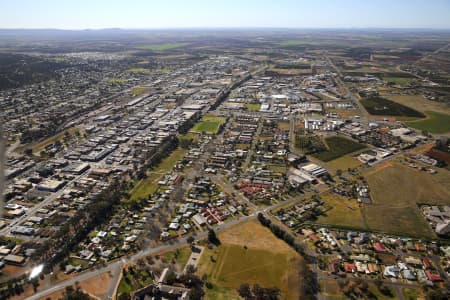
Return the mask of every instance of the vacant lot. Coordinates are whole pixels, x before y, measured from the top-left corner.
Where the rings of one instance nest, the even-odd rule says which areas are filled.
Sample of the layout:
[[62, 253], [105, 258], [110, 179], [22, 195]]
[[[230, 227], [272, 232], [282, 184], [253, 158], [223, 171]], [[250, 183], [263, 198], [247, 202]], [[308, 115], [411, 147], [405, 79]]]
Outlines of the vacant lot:
[[315, 153], [313, 156], [323, 161], [327, 162], [338, 158], [345, 155], [356, 151], [365, 148], [365, 146], [349, 139], [343, 137], [337, 136], [333, 136], [331, 137], [327, 137], [325, 140], [328, 149], [327, 150]]
[[355, 199], [351, 200], [342, 197], [334, 193], [328, 193], [321, 196], [326, 205], [331, 206], [331, 209], [327, 211], [324, 215], [319, 216], [317, 222], [320, 224], [334, 225], [337, 227], [351, 229], [363, 230], [367, 230], [361, 210]]
[[138, 49], [156, 51], [164, 51], [179, 48], [188, 45], [187, 43], [163, 43], [165, 44], [149, 45], [145, 45], [137, 47]]
[[383, 77], [383, 80], [389, 83], [393, 83], [397, 85], [406, 85], [410, 83], [415, 79], [413, 78], [395, 77]]
[[361, 103], [370, 114], [375, 115], [381, 115], [392, 116], [405, 117], [424, 118], [425, 116], [424, 114], [412, 108], [379, 96], [373, 96], [371, 97], [365, 98], [362, 100], [360, 100]]
[[408, 125], [416, 129], [428, 131], [428, 132], [437, 134], [450, 132], [450, 115], [442, 113], [426, 111], [427, 119], [423, 120], [407, 122]]
[[395, 234], [429, 238], [434, 236], [431, 231], [427, 223], [422, 216], [418, 208], [418, 203], [437, 204], [448, 204], [448, 199], [450, 199], [450, 174], [447, 170], [439, 169], [438, 173], [433, 175], [414, 169], [404, 165], [397, 161], [383, 166], [377, 166], [373, 169], [367, 171], [363, 174], [369, 184], [371, 196], [373, 200], [373, 204], [364, 206], [363, 212], [367, 225], [370, 229], [387, 232]]
[[382, 92], [380, 95], [388, 99], [401, 104], [412, 108], [421, 112], [432, 111], [450, 114], [450, 108], [444, 103], [429, 100], [425, 98], [421, 95], [403, 95], [391, 94], [388, 92]]
[[215, 134], [219, 132], [220, 126], [226, 122], [226, 118], [222, 117], [218, 117], [213, 115], [205, 115], [201, 120], [201, 121], [196, 124], [192, 130], [194, 132], [200, 133]]
[[213, 249], [206, 249], [198, 265], [198, 271], [200, 275], [206, 274], [209, 281], [213, 284], [213, 288], [206, 291], [208, 299], [239, 299], [236, 290], [242, 283], [257, 284], [264, 287], [278, 287], [282, 293], [281, 299], [298, 299], [299, 295], [298, 287], [300, 279], [298, 273], [297, 267], [301, 258], [296, 252], [283, 242], [275, 237], [271, 232], [256, 221], [252, 221], [237, 226], [219, 235], [222, 245]]

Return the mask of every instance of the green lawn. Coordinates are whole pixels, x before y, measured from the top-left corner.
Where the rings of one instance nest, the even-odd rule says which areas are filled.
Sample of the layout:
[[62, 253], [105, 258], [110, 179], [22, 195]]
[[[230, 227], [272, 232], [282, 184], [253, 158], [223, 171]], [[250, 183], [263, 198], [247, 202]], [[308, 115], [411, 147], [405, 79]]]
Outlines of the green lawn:
[[406, 85], [410, 83], [414, 80], [414, 78], [396, 77], [383, 77], [383, 80], [387, 82], [392, 82], [398, 85]]
[[111, 83], [125, 83], [129, 80], [126, 79], [116, 78], [109, 78], [111, 79], [107, 79], [106, 82]]
[[138, 182], [131, 192], [130, 200], [144, 199], [155, 192], [158, 188], [157, 183], [163, 175], [165, 173], [171, 170], [177, 161], [181, 160], [185, 156], [186, 150], [181, 148], [177, 148], [167, 157], [162, 160], [160, 164], [156, 166], [153, 170], [149, 172], [147, 178], [144, 179]]
[[163, 43], [165, 44], [149, 45], [145, 45], [137, 47], [139, 49], [143, 50], [160, 51], [164, 51], [179, 48], [188, 45], [188, 43]]
[[450, 115], [442, 113], [431, 111], [426, 111], [427, 119], [415, 121], [407, 122], [409, 126], [420, 130], [424, 130], [429, 132], [438, 134], [450, 132]]
[[246, 107], [248, 111], [253, 111], [251, 112], [258, 111], [259, 111], [261, 106], [261, 104], [257, 103], [246, 103], [245, 106]]
[[359, 143], [343, 137], [336, 136], [324, 138], [328, 148], [327, 150], [318, 152], [313, 154], [313, 156], [323, 161], [327, 162], [338, 158], [345, 155], [356, 151], [365, 148], [365, 146]]
[[403, 295], [406, 300], [416, 300], [420, 295], [420, 291], [418, 289], [408, 288], [403, 288], [402, 291]]
[[168, 252], [164, 254], [164, 258], [169, 262], [173, 260], [183, 268], [186, 264], [192, 252], [190, 247], [183, 247], [170, 252]]
[[206, 115], [196, 124], [195, 124], [192, 130], [193, 132], [202, 133], [213, 134], [217, 134], [220, 128], [220, 126], [226, 122], [226, 118], [222, 117], [218, 117], [213, 115]]
[[152, 71], [150, 69], [144, 68], [131, 68], [127, 70], [128, 72], [138, 74], [148, 74]]

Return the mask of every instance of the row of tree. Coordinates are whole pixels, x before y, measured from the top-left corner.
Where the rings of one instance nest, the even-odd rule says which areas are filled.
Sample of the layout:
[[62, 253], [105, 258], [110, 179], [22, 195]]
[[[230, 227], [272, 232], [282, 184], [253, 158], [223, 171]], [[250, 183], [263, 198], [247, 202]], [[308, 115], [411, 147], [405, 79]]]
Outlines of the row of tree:
[[239, 295], [246, 300], [275, 300], [279, 299], [280, 294], [280, 290], [278, 288], [274, 287], [270, 288], [266, 288], [262, 287], [257, 284], [255, 284], [251, 287], [248, 283], [244, 283], [242, 284], [241, 284], [237, 291], [238, 291]]
[[307, 254], [303, 245], [295, 240], [295, 237], [290, 233], [285, 230], [274, 223], [268, 218], [266, 218], [263, 213], [259, 213], [258, 218], [259, 222], [264, 226], [270, 229], [275, 236], [284, 241], [288, 244], [305, 259], [300, 260], [299, 270], [300, 278], [302, 279], [300, 282], [301, 299], [316, 299], [316, 295], [319, 290], [319, 286], [318, 282], [317, 275], [308, 265], [308, 263], [316, 263], [316, 258], [312, 256]]

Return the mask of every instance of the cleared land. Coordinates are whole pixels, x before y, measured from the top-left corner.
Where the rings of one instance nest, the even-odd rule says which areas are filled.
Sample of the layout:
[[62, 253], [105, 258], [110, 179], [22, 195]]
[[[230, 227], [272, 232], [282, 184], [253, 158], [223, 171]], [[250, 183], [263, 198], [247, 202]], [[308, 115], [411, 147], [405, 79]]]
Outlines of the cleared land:
[[408, 125], [414, 128], [427, 131], [431, 133], [435, 133], [437, 134], [450, 132], [450, 115], [431, 111], [426, 111], [427, 119], [423, 120], [407, 122]]
[[425, 116], [424, 114], [412, 108], [379, 96], [374, 96], [366, 98], [359, 101], [371, 115], [379, 115], [394, 116], [405, 117], [424, 118]]
[[363, 213], [368, 228], [394, 234], [430, 238], [434, 236], [429, 226], [421, 214], [418, 208], [418, 204], [435, 204], [439, 205], [448, 204], [448, 199], [450, 199], [450, 175], [447, 170], [439, 169], [437, 174], [433, 175], [406, 166], [397, 161], [382, 164], [368, 170], [363, 174], [368, 182], [373, 203], [369, 205], [364, 206]]
[[165, 44], [151, 45], [145, 45], [137, 47], [139, 49], [143, 50], [160, 51], [164, 51], [179, 48], [188, 45], [187, 43], [163, 43]]
[[318, 152], [313, 154], [313, 156], [323, 161], [327, 162], [338, 158], [345, 155], [356, 151], [365, 148], [365, 146], [361, 144], [346, 138], [338, 136], [326, 137], [325, 140], [328, 150]]
[[221, 245], [213, 249], [206, 249], [198, 265], [198, 271], [200, 275], [206, 274], [208, 279], [214, 287], [206, 290], [207, 299], [239, 299], [236, 289], [243, 283], [256, 284], [265, 287], [277, 287], [282, 291], [281, 299], [299, 299], [299, 277], [297, 267], [301, 259], [299, 255], [286, 244], [274, 236], [271, 232], [256, 221], [252, 221], [237, 226], [220, 234]]
[[131, 91], [133, 95], [137, 96], [141, 95], [150, 91], [150, 88], [141, 86], [135, 86], [137, 87], [133, 87]]
[[226, 122], [226, 118], [222, 117], [218, 117], [213, 115], [205, 115], [201, 120], [201, 121], [196, 124], [192, 130], [193, 132], [202, 133], [213, 134], [217, 134], [220, 128], [220, 126]]
[[155, 169], [148, 173], [148, 177], [138, 182], [135, 186], [131, 192], [130, 200], [144, 199], [153, 193], [158, 189], [157, 183], [162, 176], [167, 172], [171, 170], [177, 161], [181, 160], [186, 152], [186, 149], [178, 148], [171, 153], [168, 157], [164, 158], [161, 162]]
[[332, 225], [342, 228], [352, 229], [367, 230], [367, 228], [360, 208], [355, 199], [351, 200], [342, 197], [334, 193], [328, 193], [321, 196], [326, 205], [333, 207], [324, 214], [318, 217], [317, 223], [321, 224]]

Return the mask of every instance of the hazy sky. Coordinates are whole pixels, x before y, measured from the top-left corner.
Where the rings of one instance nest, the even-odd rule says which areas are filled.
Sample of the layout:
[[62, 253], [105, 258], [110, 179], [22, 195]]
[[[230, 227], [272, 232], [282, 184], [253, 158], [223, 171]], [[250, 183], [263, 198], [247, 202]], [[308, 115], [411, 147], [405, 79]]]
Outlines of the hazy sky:
[[450, 29], [450, 0], [256, 0], [90, 0], [0, 0], [0, 28], [53, 28], [74, 29], [97, 28], [170, 28], [193, 27], [258, 27], [329, 28], [333, 27], [346, 28], [376, 27], [391, 28], [441, 28]]

